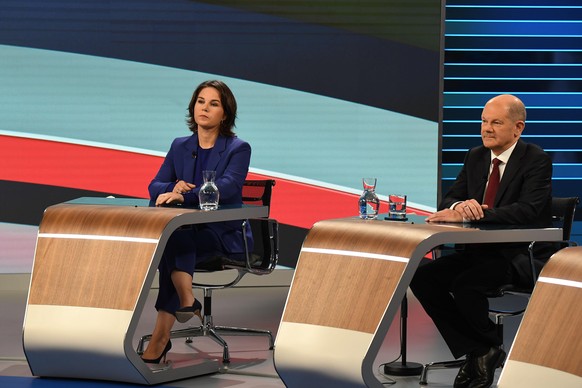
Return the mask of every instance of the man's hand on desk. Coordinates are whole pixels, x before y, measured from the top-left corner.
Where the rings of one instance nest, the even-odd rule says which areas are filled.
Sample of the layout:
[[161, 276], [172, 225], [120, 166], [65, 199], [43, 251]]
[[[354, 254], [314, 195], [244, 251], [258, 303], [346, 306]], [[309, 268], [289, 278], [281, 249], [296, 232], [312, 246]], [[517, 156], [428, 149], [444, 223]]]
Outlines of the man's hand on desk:
[[463, 222], [463, 216], [458, 211], [450, 209], [443, 209], [428, 216], [426, 219], [427, 222]]
[[157, 198], [155, 204], [156, 206], [160, 206], [176, 204], [180, 204], [184, 202], [184, 198], [182, 194], [177, 193], [173, 192], [168, 192], [166, 193], [160, 194]]
[[457, 203], [450, 209], [444, 209], [428, 216], [426, 220], [429, 222], [467, 222], [479, 220], [483, 218], [484, 214], [483, 210], [489, 207], [481, 204], [474, 199], [467, 200]]
[[480, 204], [477, 200], [473, 199], [468, 200], [464, 201], [457, 204], [453, 207], [454, 210], [460, 213], [465, 221], [474, 221], [482, 219], [484, 216], [483, 210], [488, 208], [488, 206], [484, 204]]

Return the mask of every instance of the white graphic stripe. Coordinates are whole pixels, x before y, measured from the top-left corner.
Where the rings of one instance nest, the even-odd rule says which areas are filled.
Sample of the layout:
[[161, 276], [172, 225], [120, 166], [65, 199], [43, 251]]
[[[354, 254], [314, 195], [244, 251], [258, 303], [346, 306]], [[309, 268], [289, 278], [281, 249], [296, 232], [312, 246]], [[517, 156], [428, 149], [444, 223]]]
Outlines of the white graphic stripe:
[[313, 248], [304, 247], [300, 250], [303, 252], [319, 253], [336, 255], [351, 256], [363, 257], [368, 258], [385, 260], [401, 262], [408, 263], [410, 259], [402, 257], [387, 255], [356, 251], [338, 250], [333, 249]]
[[539, 277], [538, 280], [540, 282], [549, 283], [559, 285], [567, 286], [569, 287], [582, 288], [582, 282], [576, 281], [568, 280], [557, 278], [543, 277]]
[[40, 238], [50, 238], [73, 239], [100, 240], [129, 242], [146, 243], [158, 244], [158, 239], [145, 238], [131, 237], [116, 236], [94, 235], [70, 234], [41, 233], [39, 233], [38, 236]]

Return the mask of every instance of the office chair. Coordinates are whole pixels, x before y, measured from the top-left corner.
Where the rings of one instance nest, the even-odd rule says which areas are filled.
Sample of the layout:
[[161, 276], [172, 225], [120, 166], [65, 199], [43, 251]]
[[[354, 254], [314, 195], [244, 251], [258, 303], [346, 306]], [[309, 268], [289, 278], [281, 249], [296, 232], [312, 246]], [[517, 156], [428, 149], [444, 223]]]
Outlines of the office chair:
[[[571, 232], [576, 208], [579, 202], [579, 197], [567, 197], [563, 198], [553, 197], [551, 206], [552, 220], [554, 226], [563, 228], [563, 238], [553, 250], [554, 252], [567, 246], [576, 245], [575, 243], [570, 241]], [[525, 279], [519, 284], [508, 284], [491, 291], [486, 295], [490, 298], [498, 298], [508, 295], [516, 295], [528, 298], [531, 294], [536, 283], [538, 275], [542, 265], [536, 262], [536, 253], [534, 249], [536, 245], [536, 241], [532, 241], [528, 247], [528, 254], [525, 259], [528, 263], [531, 278]], [[498, 335], [503, 339], [504, 325], [504, 317], [521, 315], [526, 311], [527, 303], [517, 308], [498, 308], [490, 306], [489, 311], [490, 315], [493, 316]], [[424, 365], [421, 372], [419, 385], [427, 385], [427, 375], [430, 369], [437, 369], [460, 368], [464, 363], [465, 359], [432, 362]]]
[[[229, 335], [244, 335], [267, 336], [269, 341], [269, 349], [274, 349], [274, 340], [271, 331], [256, 329], [215, 325], [212, 313], [212, 294], [214, 290], [226, 289], [235, 286], [246, 274], [263, 275], [270, 274], [276, 267], [278, 260], [278, 222], [270, 218], [257, 219], [243, 220], [241, 225], [245, 248], [244, 259], [229, 257], [217, 257], [202, 263], [196, 267], [195, 273], [210, 273], [228, 271], [235, 272], [234, 279], [220, 283], [209, 284], [193, 281], [192, 287], [203, 290], [204, 298], [203, 318], [201, 326], [191, 327], [171, 332], [171, 338], [186, 338], [186, 343], [192, 343], [192, 337], [207, 336], [223, 347], [223, 363], [230, 363], [229, 348], [227, 342], [218, 334]], [[275, 180], [245, 180], [242, 191], [243, 203], [247, 205], [259, 205], [270, 206], [272, 189], [275, 184]], [[250, 227], [252, 231], [254, 243], [254, 249], [250, 252], [246, 236], [246, 230]], [[151, 335], [146, 335], [140, 338], [137, 350], [138, 354], [143, 353], [144, 343], [150, 340]]]

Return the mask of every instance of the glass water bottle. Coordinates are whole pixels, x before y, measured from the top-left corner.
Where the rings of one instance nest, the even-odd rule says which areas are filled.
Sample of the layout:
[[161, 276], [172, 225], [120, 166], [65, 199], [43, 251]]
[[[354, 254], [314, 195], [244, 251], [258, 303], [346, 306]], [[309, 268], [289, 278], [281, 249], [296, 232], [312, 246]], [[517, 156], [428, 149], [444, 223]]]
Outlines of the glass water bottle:
[[200, 189], [199, 194], [199, 205], [201, 210], [207, 211], [214, 210], [218, 209], [219, 197], [219, 191], [215, 183], [215, 178], [216, 174], [215, 171], [203, 171], [203, 178], [204, 182]]
[[362, 181], [364, 190], [362, 194], [359, 199], [359, 212], [360, 218], [365, 219], [376, 219], [378, 214], [380, 203], [379, 199], [375, 191], [376, 184], [377, 180], [376, 178], [363, 178]]

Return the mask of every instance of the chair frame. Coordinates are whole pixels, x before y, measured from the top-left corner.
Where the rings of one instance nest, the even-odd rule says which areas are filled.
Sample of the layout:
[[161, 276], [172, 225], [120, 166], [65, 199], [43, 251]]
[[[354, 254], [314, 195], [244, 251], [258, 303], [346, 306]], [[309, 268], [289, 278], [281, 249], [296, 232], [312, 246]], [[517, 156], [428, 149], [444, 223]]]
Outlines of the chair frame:
[[[212, 311], [212, 291], [230, 288], [236, 285], [246, 274], [265, 275], [272, 273], [276, 267], [279, 253], [278, 222], [270, 218], [260, 218], [262, 219], [243, 220], [241, 226], [245, 250], [245, 261], [237, 261], [224, 256], [206, 266], [202, 263], [201, 268], [196, 268], [195, 273], [210, 273], [229, 270], [236, 270], [236, 275], [233, 280], [226, 283], [216, 284], [200, 283], [193, 280], [192, 287], [203, 290], [204, 300], [203, 316], [201, 325], [172, 331], [169, 338], [186, 338], [186, 343], [192, 343], [194, 337], [206, 336], [223, 347], [223, 363], [228, 364], [230, 360], [229, 346], [219, 333], [224, 335], [235, 336], [249, 335], [254, 336], [267, 336], [269, 341], [269, 350], [274, 349], [274, 340], [271, 331], [258, 329], [228, 326], [215, 326]], [[276, 182], [275, 180], [268, 179], [264, 180], [245, 180], [243, 187], [243, 203], [270, 206], [272, 189]], [[263, 255], [257, 262], [255, 255], [250, 252], [246, 234], [251, 222], [259, 222], [262, 241]], [[265, 187], [261, 197], [245, 195], [244, 187]], [[137, 350], [138, 354], [143, 352], [144, 344], [151, 339], [151, 334], [140, 337]]]
[[[572, 226], [576, 208], [579, 203], [579, 197], [554, 197], [552, 200], [552, 221], [561, 223], [563, 230], [563, 240], [559, 242], [562, 247], [576, 245], [575, 242], [570, 241]], [[537, 281], [537, 276], [534, 261], [534, 247], [537, 241], [532, 241], [528, 247], [528, 255], [532, 276], [532, 286], [527, 288], [517, 286], [512, 284], [505, 285], [491, 292], [489, 298], [498, 298], [507, 295], [515, 295], [522, 296], [528, 300]], [[511, 310], [491, 308], [489, 310], [490, 315], [494, 317], [494, 322], [499, 336], [503, 339], [505, 317], [516, 316], [522, 315], [525, 311], [527, 306], [527, 302], [523, 307]], [[428, 385], [427, 378], [429, 370], [440, 369], [460, 368], [465, 363], [466, 358], [456, 360], [431, 362], [424, 365], [421, 372], [419, 385]]]

